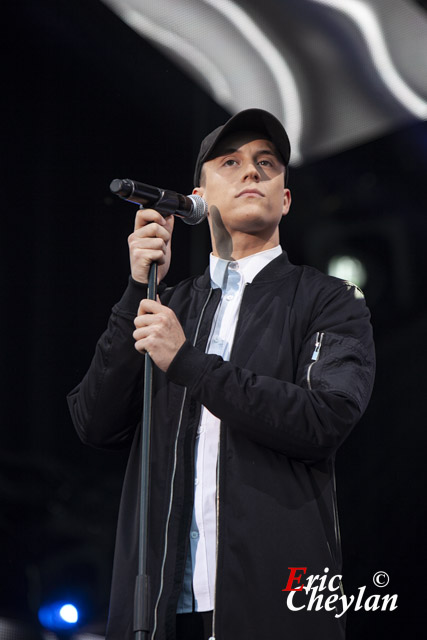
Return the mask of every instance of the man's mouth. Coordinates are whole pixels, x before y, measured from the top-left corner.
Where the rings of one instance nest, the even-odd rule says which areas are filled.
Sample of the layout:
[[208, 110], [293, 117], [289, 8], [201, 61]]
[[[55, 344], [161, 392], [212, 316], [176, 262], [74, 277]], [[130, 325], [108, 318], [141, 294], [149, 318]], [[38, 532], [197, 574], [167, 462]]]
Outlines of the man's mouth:
[[264, 194], [260, 191], [256, 189], [246, 189], [242, 191], [235, 197], [240, 197], [244, 196], [251, 197], [264, 197]]

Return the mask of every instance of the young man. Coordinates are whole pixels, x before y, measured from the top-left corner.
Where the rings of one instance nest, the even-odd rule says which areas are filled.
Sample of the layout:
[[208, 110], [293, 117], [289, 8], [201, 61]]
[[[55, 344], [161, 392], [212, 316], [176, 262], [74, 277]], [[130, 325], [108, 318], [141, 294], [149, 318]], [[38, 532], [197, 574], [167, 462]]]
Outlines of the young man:
[[[288, 213], [292, 197], [285, 183], [290, 150], [287, 134], [275, 117], [261, 109], [242, 111], [203, 139], [196, 165], [194, 192], [206, 199], [212, 244], [209, 268], [203, 276], [189, 279], [170, 289], [162, 283], [170, 264], [173, 217], [164, 219], [155, 210], [139, 210], [129, 244], [132, 277], [122, 299], [113, 309], [108, 329], [99, 341], [92, 365], [81, 384], [68, 397], [75, 426], [83, 442], [106, 447], [131, 446], [120, 511], [107, 638], [124, 640], [133, 637], [133, 588], [137, 571], [139, 447], [142, 397], [143, 353], [148, 353], [156, 365], [153, 389], [153, 409], [148, 573], [151, 579], [151, 640], [202, 640], [212, 637], [221, 640], [276, 640], [296, 636], [302, 639], [344, 639], [344, 621], [339, 603], [339, 579], [331, 582], [329, 606], [309, 607], [310, 590], [292, 593], [285, 588], [300, 589], [306, 577], [342, 574], [335, 490], [334, 455], [365, 409], [371, 392], [374, 372], [374, 354], [369, 314], [360, 291], [351, 284], [324, 275], [311, 268], [293, 266], [279, 245], [279, 221]], [[145, 299], [150, 262], [159, 262], [159, 302]]]

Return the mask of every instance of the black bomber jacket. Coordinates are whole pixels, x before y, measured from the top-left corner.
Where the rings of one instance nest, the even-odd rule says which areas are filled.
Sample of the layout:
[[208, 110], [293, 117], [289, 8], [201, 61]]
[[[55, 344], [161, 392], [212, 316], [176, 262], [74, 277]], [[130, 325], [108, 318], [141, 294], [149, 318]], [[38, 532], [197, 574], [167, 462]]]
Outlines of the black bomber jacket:
[[[209, 272], [170, 288], [160, 285], [161, 302], [173, 308], [188, 338], [165, 373], [154, 367], [148, 572], [151, 580], [151, 640], [173, 640], [176, 608], [183, 578], [193, 504], [194, 480], [194, 444], [202, 404], [221, 420], [218, 486], [217, 578], [213, 636], [218, 640], [281, 640], [287, 638], [336, 640], [344, 638], [344, 616], [336, 616], [333, 611], [307, 609], [304, 590], [298, 595], [299, 611], [289, 611], [285, 589], [290, 567], [306, 567], [306, 575], [341, 575], [341, 556], [335, 487], [334, 460], [336, 451], [366, 409], [373, 385], [375, 362], [370, 315], [360, 290], [352, 284], [324, 275], [311, 267], [291, 265], [285, 252], [266, 266], [244, 290], [230, 361], [204, 353], [221, 290], [211, 289]], [[107, 639], [130, 640], [133, 636], [133, 597], [137, 570], [140, 438], [142, 399], [143, 357], [134, 349], [133, 322], [140, 299], [146, 296], [146, 287], [131, 280], [121, 300], [114, 306], [107, 330], [99, 340], [91, 367], [79, 386], [69, 394], [68, 403], [80, 439], [94, 446], [110, 448], [131, 447], [119, 514]]]

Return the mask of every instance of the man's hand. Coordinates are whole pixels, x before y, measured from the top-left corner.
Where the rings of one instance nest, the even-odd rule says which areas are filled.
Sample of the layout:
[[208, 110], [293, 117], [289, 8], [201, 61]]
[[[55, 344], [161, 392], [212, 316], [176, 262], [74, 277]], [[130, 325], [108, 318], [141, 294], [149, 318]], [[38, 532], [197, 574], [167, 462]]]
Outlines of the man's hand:
[[148, 279], [149, 269], [152, 262], [158, 262], [158, 281], [161, 281], [166, 275], [169, 269], [171, 257], [171, 239], [174, 223], [174, 216], [169, 216], [165, 219], [156, 211], [152, 209], [140, 209], [136, 214], [134, 231], [128, 238], [132, 279], [142, 283], [147, 283]]
[[135, 341], [135, 348], [141, 353], [148, 353], [157, 366], [163, 371], [166, 371], [178, 351], [186, 339], [182, 328], [174, 312], [169, 308], [156, 301], [145, 299], [140, 302], [137, 316], [134, 321], [136, 329], [133, 334]]

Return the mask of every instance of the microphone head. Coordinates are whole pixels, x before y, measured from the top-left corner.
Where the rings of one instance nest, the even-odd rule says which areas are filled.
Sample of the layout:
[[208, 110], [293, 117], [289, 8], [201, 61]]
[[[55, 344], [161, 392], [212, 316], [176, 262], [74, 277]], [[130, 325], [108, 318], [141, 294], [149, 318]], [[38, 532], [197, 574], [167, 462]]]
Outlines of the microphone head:
[[206, 201], [200, 196], [194, 194], [186, 196], [192, 201], [193, 205], [190, 215], [181, 218], [186, 224], [191, 225], [196, 225], [200, 223], [207, 217], [208, 213], [208, 205]]
[[114, 179], [110, 184], [110, 191], [115, 194], [123, 198], [127, 198], [131, 195], [133, 188], [132, 182], [128, 179]]

